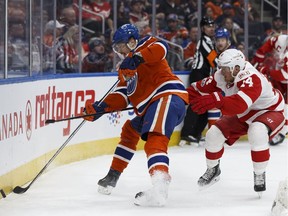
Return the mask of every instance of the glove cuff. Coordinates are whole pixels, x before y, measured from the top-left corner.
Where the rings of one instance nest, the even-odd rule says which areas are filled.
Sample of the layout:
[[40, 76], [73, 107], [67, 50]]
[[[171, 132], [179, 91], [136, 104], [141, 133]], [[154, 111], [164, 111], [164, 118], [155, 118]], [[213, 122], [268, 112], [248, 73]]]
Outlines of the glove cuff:
[[98, 112], [105, 112], [105, 109], [109, 107], [108, 106], [103, 100], [101, 103], [98, 101], [97, 101], [94, 103], [93, 104], [94, 109]]

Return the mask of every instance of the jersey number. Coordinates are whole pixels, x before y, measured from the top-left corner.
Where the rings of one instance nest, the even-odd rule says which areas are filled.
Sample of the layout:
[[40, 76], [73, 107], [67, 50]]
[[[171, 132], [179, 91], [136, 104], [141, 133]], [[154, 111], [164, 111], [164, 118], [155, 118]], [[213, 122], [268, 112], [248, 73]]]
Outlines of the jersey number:
[[253, 82], [251, 77], [246, 78], [248, 79], [243, 80], [241, 87], [245, 87], [245, 85], [248, 85], [248, 87], [252, 87], [253, 86]]

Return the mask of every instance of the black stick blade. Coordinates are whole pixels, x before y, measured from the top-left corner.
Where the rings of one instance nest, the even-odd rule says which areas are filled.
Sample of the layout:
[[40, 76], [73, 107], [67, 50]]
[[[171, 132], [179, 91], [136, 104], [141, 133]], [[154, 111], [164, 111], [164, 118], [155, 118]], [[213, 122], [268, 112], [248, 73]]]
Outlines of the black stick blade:
[[18, 194], [22, 194], [26, 192], [27, 191], [29, 187], [23, 188], [19, 186], [16, 186], [13, 190], [14, 193]]
[[55, 123], [56, 120], [54, 119], [47, 119], [45, 122], [45, 124]]

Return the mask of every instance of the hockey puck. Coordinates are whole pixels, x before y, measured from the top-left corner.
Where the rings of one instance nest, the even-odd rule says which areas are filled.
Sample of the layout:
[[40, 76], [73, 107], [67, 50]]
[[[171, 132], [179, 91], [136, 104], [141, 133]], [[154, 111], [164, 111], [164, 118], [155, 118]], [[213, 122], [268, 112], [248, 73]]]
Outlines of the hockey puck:
[[0, 192], [3, 198], [6, 198], [6, 195], [3, 189], [1, 189]]

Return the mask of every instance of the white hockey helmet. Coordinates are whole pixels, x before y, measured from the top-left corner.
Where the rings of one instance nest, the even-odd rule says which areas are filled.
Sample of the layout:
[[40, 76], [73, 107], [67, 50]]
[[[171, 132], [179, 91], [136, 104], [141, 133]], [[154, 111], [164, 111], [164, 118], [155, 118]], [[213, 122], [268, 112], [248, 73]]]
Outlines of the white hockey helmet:
[[236, 49], [228, 49], [221, 53], [218, 59], [218, 66], [221, 67], [229, 67], [231, 71], [232, 74], [234, 69], [235, 66], [239, 66], [241, 71], [242, 70], [243, 70], [245, 66], [246, 63], [244, 54], [240, 51]]

